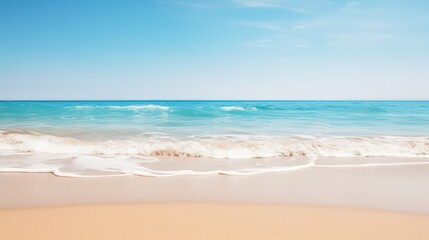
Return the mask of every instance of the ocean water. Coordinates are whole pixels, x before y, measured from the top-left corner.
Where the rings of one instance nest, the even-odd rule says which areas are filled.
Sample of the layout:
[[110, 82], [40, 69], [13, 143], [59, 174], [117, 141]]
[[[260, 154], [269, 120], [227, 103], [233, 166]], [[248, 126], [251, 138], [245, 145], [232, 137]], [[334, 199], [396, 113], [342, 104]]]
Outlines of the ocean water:
[[429, 101], [0, 101], [0, 171], [25, 172], [52, 172], [61, 176], [84, 176], [125, 175], [166, 176], [186, 174], [249, 174], [272, 171], [287, 171], [310, 167], [345, 167], [390, 164], [429, 164]]

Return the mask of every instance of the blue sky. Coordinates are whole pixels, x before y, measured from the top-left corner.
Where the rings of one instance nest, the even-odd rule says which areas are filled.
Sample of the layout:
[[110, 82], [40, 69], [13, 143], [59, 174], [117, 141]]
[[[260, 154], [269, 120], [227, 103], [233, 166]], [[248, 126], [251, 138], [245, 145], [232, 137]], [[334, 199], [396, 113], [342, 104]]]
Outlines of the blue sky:
[[410, 1], [364, 0], [360, 1], [308, 0], [147, 0], [143, 1], [79, 0], [0, 0], [0, 99], [429, 99], [429, 1]]

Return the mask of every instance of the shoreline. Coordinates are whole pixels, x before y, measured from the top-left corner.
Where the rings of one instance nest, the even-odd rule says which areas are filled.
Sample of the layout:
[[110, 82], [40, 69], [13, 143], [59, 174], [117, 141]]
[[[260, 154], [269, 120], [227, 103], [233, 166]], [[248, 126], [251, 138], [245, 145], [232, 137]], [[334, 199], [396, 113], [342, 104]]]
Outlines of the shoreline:
[[[423, 157], [419, 158], [393, 157], [299, 157], [271, 158], [261, 160], [255, 159], [235, 159], [232, 165], [229, 159], [198, 158], [198, 161], [190, 157], [176, 157], [174, 160], [168, 157], [154, 158], [147, 157], [146, 162], [129, 162], [132, 164], [138, 164], [139, 166], [134, 165], [135, 169], [126, 168], [121, 170], [120, 161], [127, 161], [126, 159], [102, 158], [93, 157], [90, 159], [84, 159], [88, 162], [97, 162], [90, 166], [80, 165], [74, 166], [69, 159], [65, 158], [63, 161], [64, 166], [44, 166], [40, 162], [38, 167], [19, 166], [18, 160], [16, 156], [7, 164], [16, 164], [14, 167], [8, 167], [0, 166], [0, 174], [7, 173], [45, 173], [52, 174], [59, 177], [92, 178], [118, 177], [125, 176], [154, 177], [199, 176], [210, 175], [245, 176], [273, 173], [283, 173], [310, 168], [340, 168], [338, 169], [350, 168], [383, 167], [398, 166], [429, 166], [429, 157]], [[24, 159], [24, 162], [32, 160], [30, 159]], [[107, 164], [101, 167], [100, 164]]]
[[275, 204], [338, 207], [382, 210], [409, 213], [429, 214], [429, 165], [405, 165], [403, 166], [386, 166], [351, 168], [323, 168], [311, 167], [289, 172], [265, 173], [247, 176], [237, 176], [215, 175], [193, 176], [153, 177], [130, 176], [83, 178], [58, 177], [48, 173], [0, 173], [0, 209], [41, 207], [75, 205], [112, 204], [145, 203], [229, 203], [252, 204]]
[[0, 173], [0, 237], [8, 240], [102, 239], [184, 239], [188, 240], [199, 239], [292, 239], [296, 240], [313, 239], [328, 240], [353, 239], [377, 240], [381, 239], [398, 240], [427, 240], [429, 236], [429, 165], [407, 165], [352, 168], [320, 168], [312, 167], [290, 172], [268, 173], [246, 176], [211, 175], [201, 176], [150, 177], [132, 176], [85, 178], [60, 177], [47, 173]]

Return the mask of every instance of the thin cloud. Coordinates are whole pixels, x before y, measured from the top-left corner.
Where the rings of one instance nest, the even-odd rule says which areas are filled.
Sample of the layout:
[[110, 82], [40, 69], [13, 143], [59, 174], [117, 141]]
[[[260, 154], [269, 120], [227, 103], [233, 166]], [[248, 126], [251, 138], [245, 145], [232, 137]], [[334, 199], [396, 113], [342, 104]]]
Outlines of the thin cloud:
[[263, 39], [259, 39], [251, 41], [245, 43], [243, 44], [250, 47], [267, 48], [273, 48], [277, 46], [274, 44], [272, 39], [268, 38], [261, 38]]
[[249, 47], [266, 48], [275, 48], [279, 49], [296, 48], [311, 48], [312, 46], [307, 39], [304, 38], [292, 37], [285, 35], [274, 35], [258, 39], [251, 41], [245, 42], [244, 45]]
[[348, 2], [344, 5], [345, 6], [341, 8], [340, 11], [346, 12], [350, 12], [356, 10], [361, 4], [360, 2], [352, 1]]
[[296, 44], [292, 46], [295, 46], [293, 47], [300, 48], [311, 48], [312, 46], [308, 44]]
[[277, 8], [282, 6], [283, 1], [279, 0], [232, 0], [233, 2], [234, 3], [241, 7], [250, 8]]
[[347, 33], [336, 33], [330, 34], [331, 41], [329, 42], [333, 45], [353, 45], [360, 46], [371, 45], [381, 43], [383, 43], [393, 37], [393, 35], [388, 33], [358, 32], [349, 32]]
[[246, 27], [257, 28], [263, 29], [275, 32], [284, 32], [285, 30], [281, 25], [281, 24], [275, 22], [249, 21], [240, 21], [238, 22], [234, 22], [235, 25]]

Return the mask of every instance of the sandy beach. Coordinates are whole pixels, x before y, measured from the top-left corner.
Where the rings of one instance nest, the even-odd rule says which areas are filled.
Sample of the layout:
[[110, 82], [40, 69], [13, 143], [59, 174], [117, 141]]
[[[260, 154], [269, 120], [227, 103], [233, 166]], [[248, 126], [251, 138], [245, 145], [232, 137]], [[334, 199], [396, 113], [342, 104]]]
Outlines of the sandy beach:
[[12, 210], [3, 210], [0, 214], [0, 236], [4, 239], [175, 239], [371, 239], [408, 239], [427, 239], [429, 235], [429, 216], [364, 210], [333, 208], [291, 206], [281, 205], [221, 204], [185, 204], [169, 203], [167, 204], [149, 204], [103, 205], [61, 207]]
[[312, 0], [302, 1], [280, 0], [160, 0], [122, 1], [84, 0], [62, 1], [0, 0], [0, 240], [329, 240], [429, 240], [429, 43], [429, 1]]
[[1, 192], [0, 209], [13, 208], [71, 205], [123, 203], [192, 202], [242, 203], [261, 204], [285, 204], [374, 209], [412, 213], [429, 214], [429, 165], [425, 164], [418, 165], [336, 168], [323, 168], [313, 167], [289, 172], [269, 173], [246, 176], [207, 175], [203, 176], [150, 177], [130, 176], [112, 177], [78, 178], [58, 177], [48, 173], [0, 173], [0, 186]]
[[0, 173], [0, 188], [2, 192], [0, 203], [0, 234], [3, 239], [139, 239], [143, 236], [148, 239], [283, 239], [287, 237], [294, 239], [427, 239], [429, 235], [429, 165], [342, 168], [312, 168], [284, 173], [271, 173], [248, 176], [234, 176], [212, 175], [207, 176], [149, 177], [128, 176], [124, 177], [70, 178], [59, 177], [46, 173]]

